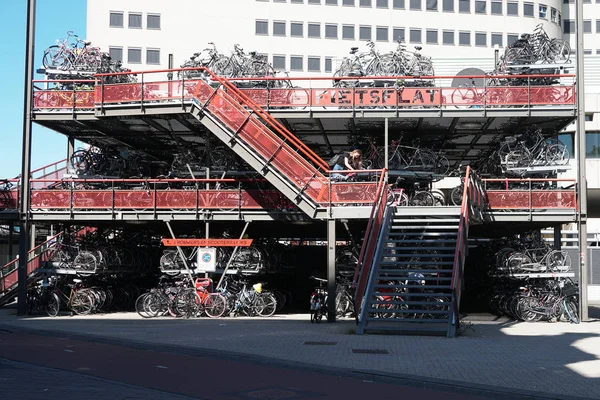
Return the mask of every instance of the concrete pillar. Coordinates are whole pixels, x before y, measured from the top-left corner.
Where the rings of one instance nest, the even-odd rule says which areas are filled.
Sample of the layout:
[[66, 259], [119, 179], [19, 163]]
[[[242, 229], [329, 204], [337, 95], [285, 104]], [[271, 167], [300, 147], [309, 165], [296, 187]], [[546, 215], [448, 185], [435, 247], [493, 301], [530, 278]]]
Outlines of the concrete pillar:
[[336, 322], [336, 267], [335, 263], [336, 257], [336, 231], [335, 220], [327, 220], [327, 280], [328, 304], [327, 302], [328, 316], [328, 322]]

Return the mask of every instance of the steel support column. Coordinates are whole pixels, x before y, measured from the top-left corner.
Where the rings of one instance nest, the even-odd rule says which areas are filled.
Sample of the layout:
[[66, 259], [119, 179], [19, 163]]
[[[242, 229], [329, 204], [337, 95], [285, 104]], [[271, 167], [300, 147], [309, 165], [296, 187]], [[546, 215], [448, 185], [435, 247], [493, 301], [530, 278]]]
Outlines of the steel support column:
[[[187, 259], [180, 246], [176, 246], [178, 253], [178, 254], [182, 261], [186, 270], [188, 278], [189, 278], [191, 285], [191, 287], [195, 287], [195, 283], [190, 269], [187, 262]], [[172, 239], [176, 239], [176, 238], [173, 231], [169, 221], [165, 221], [172, 238]]]
[[[236, 246], [232, 252], [231, 256], [230, 257], [215, 289], [216, 290], [218, 291], [226, 275], [231, 263], [235, 256], [240, 246]], [[240, 235], [239, 239], [242, 240], [249, 225], [249, 221], [248, 223], [247, 221]]]
[[336, 267], [335, 263], [336, 255], [336, 221], [332, 219], [327, 221], [327, 275], [327, 286], [328, 300], [327, 304], [328, 314], [328, 322], [336, 322]]
[[586, 164], [585, 115], [584, 68], [584, 49], [583, 18], [583, 0], [576, 0], [575, 6], [576, 12], [575, 26], [576, 32], [576, 56], [577, 60], [576, 69], [577, 120], [575, 141], [577, 150], [578, 174], [577, 178], [579, 219], [578, 217], [578, 248], [580, 253], [579, 272], [579, 291], [580, 319], [585, 322], [588, 318], [588, 270], [587, 235], [587, 197]]
[[8, 258], [7, 263], [13, 260], [14, 256], [13, 252], [14, 232], [14, 224], [10, 223], [8, 226], [9, 231], [8, 234], [8, 247], [7, 252]]
[[[384, 124], [384, 156], [385, 158], [384, 165], [387, 171], [388, 169], [389, 171], [389, 151], [388, 147], [389, 143], [389, 119], [385, 117]], [[388, 172], [386, 171], [386, 182], [388, 181], [387, 176]]]
[[26, 297], [27, 289], [27, 262], [29, 249], [29, 218], [28, 214], [29, 208], [29, 204], [31, 161], [32, 120], [31, 120], [33, 88], [35, 25], [36, 0], [27, 0], [26, 46], [25, 57], [24, 92], [23, 125], [22, 158], [21, 180], [19, 197], [20, 203], [19, 259], [18, 268], [18, 302], [17, 315], [25, 315], [27, 311]]
[[70, 162], [71, 156], [72, 156], [74, 152], [75, 142], [75, 138], [72, 136], [68, 136], [67, 141], [67, 169]]
[[36, 235], [36, 225], [34, 224], [30, 224], [30, 249], [34, 248], [35, 247]]

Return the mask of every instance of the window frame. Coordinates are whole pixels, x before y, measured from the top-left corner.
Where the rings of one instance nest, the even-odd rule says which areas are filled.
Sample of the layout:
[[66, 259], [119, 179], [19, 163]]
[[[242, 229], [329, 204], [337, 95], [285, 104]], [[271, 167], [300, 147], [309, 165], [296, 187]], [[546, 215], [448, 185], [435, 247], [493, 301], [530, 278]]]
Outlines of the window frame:
[[[472, 47], [471, 42], [471, 31], [459, 31], [459, 38], [458, 45], [461, 46], [465, 46]], [[461, 34], [468, 34], [468, 39], [469, 37], [468, 44], [465, 44], [461, 43]]]
[[[487, 41], [488, 37], [487, 36], [487, 32], [480, 31], [476, 31], [474, 37], [474, 46], [477, 47], [488, 47]], [[477, 40], [479, 36], [480, 38], [482, 34], [485, 39], [485, 44], [477, 44]]]
[[[275, 70], [284, 70], [284, 72], [287, 68], [287, 59], [286, 55], [278, 54], [273, 54], [272, 57], [272, 65]], [[283, 68], [281, 67], [276, 66], [275, 60], [277, 56], [277, 58], [279, 62], [282, 58], [283, 60]]]
[[[255, 19], [255, 35], [262, 36], [269, 36], [269, 24], [268, 20], [257, 19], [256, 21]], [[266, 33], [259, 33], [259, 23], [264, 24], [265, 24], [266, 28]]]
[[432, 0], [430, 1], [435, 1], [435, 8], [429, 8], [429, 1], [431, 0], [425, 0], [425, 10], [428, 11], [432, 11], [437, 12], [439, 9], [439, 1], [437, 0]]
[[[503, 47], [504, 41], [504, 34], [500, 32], [491, 32], [490, 37], [490, 44], [493, 48], [496, 44], [497, 45], [501, 48]], [[495, 45], [493, 38], [500, 36], [500, 43], [498, 44], [496, 43]]]
[[[324, 57], [324, 71], [325, 73], [329, 73], [333, 72], [333, 57], [329, 57], [328, 56]], [[329, 69], [328, 66], [328, 62], [329, 64]]]
[[[139, 12], [128, 12], [128, 29], [143, 29], [143, 13]], [[131, 17], [132, 15], [139, 16], [140, 24], [140, 26], [131, 26]]]
[[[454, 13], [455, 11], [455, 0], [442, 0], [442, 12], [450, 12]], [[445, 8], [448, 5], [451, 4], [452, 8], [451, 10]]]
[[[523, 17], [531, 18], [535, 18], [535, 4], [530, 2], [523, 2]], [[526, 7], [529, 7], [527, 6], [531, 7], [531, 15], [526, 14]]]
[[[355, 25], [346, 24], [342, 24], [342, 40], [355, 40], [356, 36]], [[343, 37], [345, 36], [345, 28], [351, 28], [352, 30], [352, 37], [350, 38]]]
[[[392, 9], [406, 9], [406, 0], [392, 0]], [[401, 8], [399, 5], [396, 5], [400, 3], [402, 3], [402, 4]]]
[[[482, 15], [486, 15], [488, 14], [487, 10], [488, 12], [487, 4], [488, 4], [487, 0], [475, 0], [473, 5], [474, 5], [473, 13], [475, 14]], [[480, 4], [483, 3], [485, 7], [483, 12], [478, 11], [477, 6], [479, 4]]]
[[[342, 0], [342, 6], [345, 7], [356, 7], [356, 0]], [[351, 2], [353, 4], [345, 4]]]
[[391, 38], [393, 42], [397, 42], [398, 39], [396, 39], [396, 31], [401, 32], [402, 32], [402, 36], [401, 41], [403, 43], [407, 43], [406, 38], [406, 27], [392, 27], [392, 36]]
[[[518, 1], [507, 1], [506, 4], [506, 15], [508, 16], [515, 17], [519, 17], [519, 5]], [[509, 13], [509, 6], [513, 6], [513, 7], [516, 11], [516, 13], [514, 14]]]
[[[159, 65], [161, 64], [160, 60], [161, 54], [160, 54], [161, 52], [159, 48], [146, 48], [146, 64], [149, 65]], [[149, 52], [151, 52], [154, 51], [158, 52], [158, 62], [154, 63], [149, 62], [148, 59], [149, 58], [148, 56]]]
[[[304, 22], [300, 21], [290, 21], [290, 37], [302, 38], [306, 37], [304, 35]], [[301, 28], [301, 33], [300, 35], [296, 34], [293, 33], [293, 28], [294, 26], [298, 27], [299, 25]]]
[[[458, 0], [458, 13], [467, 14], [471, 14], [471, 0]], [[464, 5], [465, 3], [468, 4], [468, 10], [461, 10], [461, 5]]]
[[[316, 72], [321, 73], [321, 57], [319, 56], [307, 56], [307, 72]], [[319, 68], [317, 69], [311, 69], [310, 65], [310, 61], [312, 60], [314, 61], [315, 59], [318, 60]]]
[[[490, 2], [490, 15], [504, 15], [504, 4], [502, 1], [498, 1], [494, 0]], [[494, 12], [494, 6], [498, 6], [496, 5], [500, 5], [500, 12]]]
[[[583, 20], [583, 32], [584, 34], [588, 33], [592, 33], [592, 20]], [[588, 23], [587, 28], [590, 28], [586, 30], [586, 23]]]
[[[161, 30], [162, 28], [162, 21], [161, 14], [159, 13], [147, 13], [146, 16], [146, 29], [153, 30]], [[157, 27], [151, 27], [149, 22], [149, 18], [152, 17], [158, 17], [159, 26]]]
[[[546, 4], [538, 3], [538, 18], [541, 19], [548, 20], [548, 7]], [[542, 16], [542, 6], [545, 10], [544, 11], [544, 16]]]
[[[372, 0], [359, 0], [359, 7], [366, 8], [372, 8], [373, 4], [372, 5]], [[362, 5], [363, 1], [368, 2], [368, 5]]]
[[[127, 50], [128, 50], [127, 57], [128, 55], [127, 62], [129, 64], [142, 64], [142, 47], [128, 47]], [[133, 50], [139, 51], [139, 55], [140, 61], [131, 61], [130, 58], [130, 51]]]
[[[124, 28], [124, 12], [122, 11], [109, 11], [109, 28]], [[112, 17], [113, 13], [115, 15], [119, 15], [121, 18], [121, 25], [112, 25]]]
[[[290, 55], [290, 71], [297, 71], [302, 72], [304, 71], [303, 56], [301, 55]], [[301, 63], [301, 67], [302, 68], [298, 69], [293, 68], [293, 62], [291, 62], [295, 59], [300, 59]]]
[[[389, 26], [376, 26], [375, 33], [375, 41], [378, 42], [389, 42]], [[386, 39], [384, 40], [380, 40], [379, 37], [379, 33], [381, 29], [385, 29], [386, 35], [385, 33]]]
[[[422, 44], [423, 43], [422, 38], [422, 32], [423, 28], [420, 28], [413, 27], [409, 28], [409, 43], [420, 44]], [[413, 41], [413, 32], [416, 33], [418, 32], [419, 40], [420, 41]]]
[[[315, 38], [320, 39], [322, 38], [321, 33], [321, 23], [317, 22], [308, 22], [307, 25], [307, 38]], [[310, 27], [312, 26], [315, 27], [315, 25], [318, 29], [318, 36], [315, 36], [311, 35], [310, 31]]]
[[[442, 45], [456, 46], [455, 34], [455, 31], [453, 30], [443, 30], [442, 33]], [[448, 34], [448, 33], [452, 34], [452, 43], [446, 43], [446, 34]]]
[[[422, 0], [413, 0], [409, 0], [409, 10], [420, 11], [422, 11]], [[418, 2], [419, 8], [416, 8], [416, 2]], [[415, 2], [415, 7], [413, 7], [413, 1]]]
[[[325, 39], [333, 39], [338, 40], [339, 38], [339, 33], [338, 24], [336, 23], [325, 23]], [[327, 27], [335, 27], [335, 37], [328, 36], [327, 31]]]
[[124, 51], [123, 46], [109, 46], [109, 55], [111, 58], [112, 59], [116, 59], [111, 55], [110, 54], [111, 50], [118, 50], [121, 52], [121, 56], [119, 60], [116, 60], [122, 62], [123, 64], [123, 58], [124, 54], [123, 49]]
[[[272, 36], [281, 37], [287, 37], [287, 22], [285, 21], [277, 20], [273, 20], [272, 23]], [[276, 33], [276, 28], [275, 30], [276, 24], [280, 25], [282, 24], [284, 29], [283, 32], [283, 34], [280, 34]]]
[[[375, 8], [384, 9], [389, 9], [389, 0], [376, 0]], [[385, 2], [385, 6], [383, 5], [379, 5], [380, 1], [383, 2]]]
[[[373, 37], [372, 33], [372, 26], [368, 25], [359, 25], [359, 41], [371, 41]], [[362, 35], [363, 29], [368, 29], [369, 33], [369, 38], [367, 39], [362, 38]]]
[[[439, 33], [438, 29], [427, 29], [426, 27], [426, 41], [425, 39], [426, 44], [439, 44]], [[430, 41], [429, 39], [429, 35], [430, 33], [434, 33], [435, 35], [435, 41]]]

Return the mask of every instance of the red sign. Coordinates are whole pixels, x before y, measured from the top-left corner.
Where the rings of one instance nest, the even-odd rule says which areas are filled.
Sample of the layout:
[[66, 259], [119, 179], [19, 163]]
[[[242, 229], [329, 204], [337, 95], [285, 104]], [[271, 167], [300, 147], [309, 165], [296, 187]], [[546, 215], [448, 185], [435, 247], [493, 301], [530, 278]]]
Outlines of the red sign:
[[165, 246], [197, 247], [209, 247], [207, 246], [216, 247], [249, 247], [252, 243], [254, 239], [162, 239], [162, 244]]
[[369, 106], [401, 106], [405, 104], [416, 105], [441, 105], [441, 88], [401, 88], [397, 90], [393, 88], [373, 88], [375, 89], [364, 88], [348, 89], [328, 89], [324, 90], [314, 89], [312, 92], [312, 104], [320, 106], [342, 106], [346, 105]]

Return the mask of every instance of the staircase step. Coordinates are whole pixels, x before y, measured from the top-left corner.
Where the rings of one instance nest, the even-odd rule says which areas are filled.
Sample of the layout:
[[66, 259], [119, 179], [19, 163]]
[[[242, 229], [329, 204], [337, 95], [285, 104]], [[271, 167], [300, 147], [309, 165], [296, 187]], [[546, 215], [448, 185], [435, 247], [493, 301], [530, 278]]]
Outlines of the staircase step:
[[[452, 280], [452, 277], [422, 276], [424, 277], [414, 278], [410, 278], [412, 279], [416, 279], [420, 281], [448, 281]], [[399, 280], [405, 280], [410, 279], [406, 276], [401, 277], [395, 276], [386, 276], [378, 275], [378, 280], [392, 281]]]
[[395, 237], [399, 236], [410, 237], [431, 236], [436, 237], [458, 237], [458, 232], [442, 232], [426, 231], [421, 232], [390, 232], [389, 235], [391, 237]]
[[[388, 240], [387, 243], [400, 243], [407, 244], [428, 243], [456, 243], [456, 240], [446, 239], [436, 239], [438, 240], [432, 239], [407, 239], [403, 240]], [[455, 247], [453, 246], [451, 247], [447, 247], [454, 249]], [[398, 246], [396, 247], [400, 247], [402, 246]], [[445, 247], [440, 247], [443, 248]]]
[[459, 223], [459, 218], [419, 218], [409, 219], [393, 217], [392, 221], [392, 225], [399, 223], [405, 224], [424, 223], [430, 223], [434, 224], [441, 223]]
[[397, 268], [389, 269], [383, 269], [383, 268], [379, 270], [380, 274], [383, 273], [391, 274], [396, 273], [408, 273], [412, 272], [419, 273], [451, 273], [454, 271], [451, 269], [412, 269], [414, 268], [406, 269], [395, 269]]
[[[451, 296], [451, 293], [409, 293], [405, 291], [398, 292], [380, 291], [373, 292], [373, 296], [402, 297], [431, 297], [446, 298]], [[381, 288], [385, 288], [388, 289], [394, 287], [391, 285], [381, 285]], [[415, 286], [411, 286], [411, 288], [423, 287], [423, 285]], [[436, 286], [434, 287], [438, 288], [441, 286]], [[446, 290], [450, 290], [449, 286]]]
[[445, 247], [447, 246], [441, 246], [437, 247], [431, 246], [425, 246], [421, 247], [417, 246], [387, 246], [383, 248], [385, 249], [383, 250], [388, 250], [396, 249], [396, 251], [401, 250], [431, 250], [440, 251], [442, 250], [453, 251], [455, 250], [455, 246]]
[[457, 230], [458, 228], [458, 224], [454, 225], [436, 225], [432, 226], [424, 225], [404, 225], [400, 226], [396, 225], [392, 225], [391, 228], [396, 230], [401, 229], [413, 230], [418, 229], [425, 231], [448, 230], [448, 229]]
[[[405, 309], [376, 309], [370, 308], [366, 310], [369, 313], [374, 313], [391, 314], [395, 313], [400, 314], [398, 313], [409, 314], [422, 314], [443, 315], [450, 314], [450, 310], [435, 310], [419, 308], [415, 309], [409, 309], [411, 308]], [[439, 318], [430, 318], [434, 320]], [[434, 303], [440, 305], [442, 303]], [[434, 304], [433, 302], [429, 305]]]
[[[433, 318], [429, 319], [415, 318], [383, 318], [369, 317], [368, 320], [369, 322], [374, 321], [385, 323], [387, 324], [396, 322], [397, 323], [406, 322], [416, 324], [420, 323], [447, 324], [449, 320], [448, 318]], [[367, 327], [372, 327], [370, 323]]]
[[[383, 284], [377, 284], [373, 286], [376, 288], [389, 288], [387, 289], [396, 288], [403, 288], [426, 289], [430, 289], [449, 290], [453, 288], [449, 285], [424, 285], [414, 284], [410, 285], [402, 284], [391, 285]], [[426, 294], [436, 298], [436, 293], [414, 293], [417, 294]], [[407, 293], [411, 295], [413, 293]], [[392, 293], [394, 292], [389, 292]]]
[[406, 261], [386, 261], [380, 263], [380, 266], [393, 265], [452, 265], [455, 263], [451, 261], [437, 261], [439, 262], [431, 261], [412, 261], [414, 262]]
[[451, 301], [444, 302], [428, 301], [394, 301], [378, 300], [374, 300], [370, 302], [371, 306], [375, 304], [384, 305], [433, 305], [440, 306], [451, 305]]
[[394, 257], [399, 258], [450, 258], [454, 258], [454, 254], [443, 253], [441, 254], [426, 254], [414, 253], [410, 253], [396, 252], [398, 253], [394, 253], [384, 254], [383, 257], [390, 258]]

